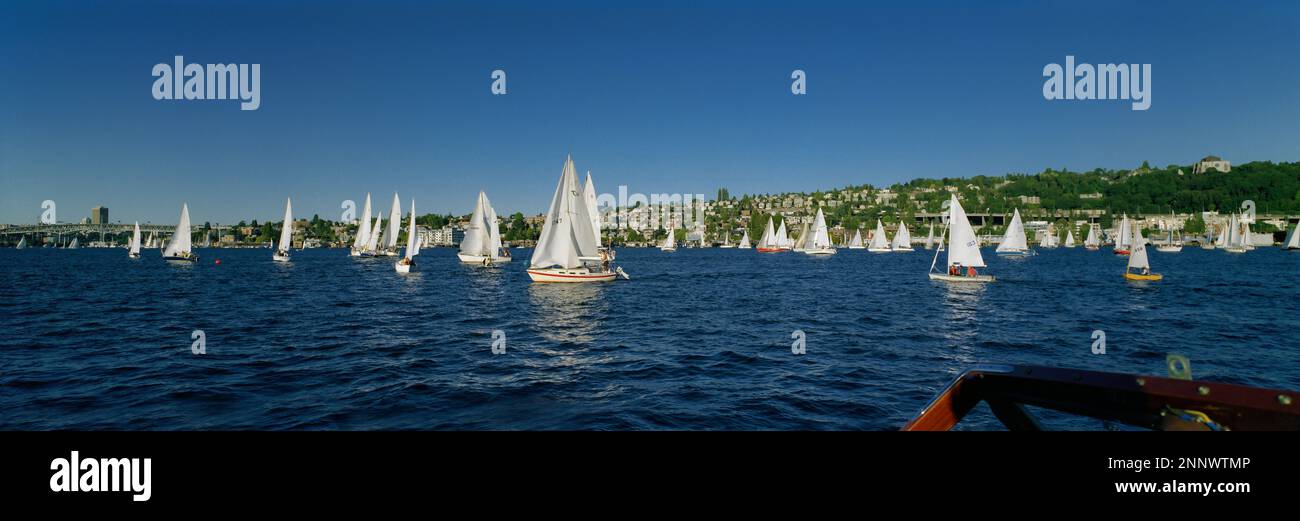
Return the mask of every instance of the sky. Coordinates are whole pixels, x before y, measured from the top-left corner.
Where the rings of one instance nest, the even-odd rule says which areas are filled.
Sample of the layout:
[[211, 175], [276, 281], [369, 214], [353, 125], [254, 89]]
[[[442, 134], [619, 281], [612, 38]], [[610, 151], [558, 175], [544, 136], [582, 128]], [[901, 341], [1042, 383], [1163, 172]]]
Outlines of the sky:
[[[0, 223], [36, 223], [44, 200], [56, 201], [59, 221], [78, 221], [97, 205], [109, 206], [111, 221], [173, 223], [185, 201], [195, 223], [280, 219], [286, 197], [293, 197], [295, 216], [339, 219], [342, 200], [361, 201], [369, 191], [385, 209], [395, 191], [424, 212], [467, 214], [482, 189], [500, 214], [545, 212], [568, 154], [582, 174], [590, 169], [599, 192], [714, 194], [722, 186], [733, 194], [808, 191], [860, 184], [887, 185], [916, 178], [1038, 172], [1049, 167], [1081, 170], [1192, 163], [1210, 153], [1238, 162], [1300, 160], [1300, 2], [1076, 2], [975, 2], [314, 2], [3, 2], [0, 15]], [[1043, 67], [1069, 55], [1082, 63], [1148, 63], [1152, 65], [1151, 109], [1134, 112], [1127, 101], [1049, 101], [1043, 98]], [[190, 63], [258, 63], [261, 68], [261, 107], [242, 112], [237, 101], [154, 100], [152, 67], [178, 56]], [[807, 94], [791, 94], [791, 71], [806, 71]], [[491, 94], [492, 70], [506, 71], [506, 95]]]

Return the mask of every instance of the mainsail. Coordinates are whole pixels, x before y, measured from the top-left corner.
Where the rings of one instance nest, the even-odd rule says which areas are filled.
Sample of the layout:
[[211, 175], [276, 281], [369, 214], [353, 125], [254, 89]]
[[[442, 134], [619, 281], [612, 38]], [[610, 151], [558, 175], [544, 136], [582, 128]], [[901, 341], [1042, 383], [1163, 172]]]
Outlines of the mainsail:
[[382, 229], [382, 215], [377, 215], [375, 218], [374, 224], [368, 236], [368, 240], [364, 251], [374, 253], [377, 249], [378, 243]]
[[882, 222], [878, 219], [877, 224], [869, 245], [869, 249], [889, 249], [889, 243]]
[[862, 248], [863, 244], [861, 234], [861, 229], [856, 229], [854, 235], [849, 244], [849, 248]]
[[353, 250], [357, 252], [365, 251], [366, 247], [369, 243], [371, 210], [371, 195], [368, 193], [365, 200], [363, 213], [359, 222], [357, 233], [353, 246]]
[[1135, 222], [1133, 226], [1133, 244], [1131, 245], [1128, 262], [1128, 269], [1149, 269], [1150, 267], [1146, 249], [1146, 241], [1137, 227]]
[[[738, 247], [741, 248], [747, 249], [751, 248], [750, 240], [748, 234], [748, 229], [745, 229], [743, 233], [742, 239]], [[770, 221], [769, 223], [769, 229], [770, 227]]]
[[291, 200], [287, 198], [285, 212], [281, 231], [278, 243], [278, 251], [284, 253], [290, 250], [292, 243], [292, 232], [293, 226], [291, 206]]
[[410, 220], [404, 258], [410, 259], [419, 253], [419, 244], [417, 227], [416, 223], [415, 204], [413, 199], [410, 208]]
[[828, 230], [822, 210], [819, 208], [816, 215], [816, 220], [811, 242], [805, 246], [810, 249], [827, 249], [833, 246], [830, 239]]
[[985, 267], [976, 236], [968, 220], [966, 215], [955, 194], [952, 194], [949, 212], [949, 238], [947, 256], [949, 266], [959, 265], [965, 267]]
[[183, 204], [180, 219], [173, 235], [166, 247], [163, 254], [164, 257], [175, 257], [182, 253], [191, 253], [192, 247], [191, 240], [190, 219], [187, 204]]
[[1300, 222], [1294, 227], [1281, 248], [1289, 250], [1296, 249], [1300, 249], [1300, 233], [1297, 232], [1300, 230]]
[[141, 248], [141, 231], [137, 220], [134, 225], [134, 229], [130, 245], [129, 253], [132, 255], [138, 255]]
[[395, 252], [397, 247], [400, 230], [400, 201], [396, 192], [393, 199], [387, 230], [384, 235], [384, 248], [389, 251]]
[[[770, 215], [769, 220], [766, 226], [763, 234], [758, 243], [758, 248], [766, 249], [777, 248], [775, 233], [773, 219]], [[746, 239], [748, 238], [746, 229]]]
[[1084, 242], [1085, 246], [1094, 247], [1100, 247], [1100, 240], [1097, 235], [1095, 226], [1091, 224], [1089, 226], [1089, 232]]
[[586, 203], [592, 230], [594, 234], [597, 245], [601, 244], [601, 220], [597, 205], [597, 196], [590, 172], [588, 170], [584, 185], [584, 201]]
[[1000, 244], [996, 249], [997, 252], [1018, 251], [1024, 251], [1028, 250], [1028, 244], [1025, 229], [1017, 208]]
[[466, 255], [492, 257], [496, 251], [492, 244], [490, 230], [494, 221], [489, 221], [489, 215], [491, 207], [485, 192], [480, 191], [471, 217], [460, 245], [460, 253]]
[[1067, 230], [1067, 235], [1064, 244], [1065, 248], [1072, 248], [1076, 246], [1075, 241], [1071, 230]]
[[531, 268], [544, 268], [556, 266], [564, 268], [576, 268], [582, 265], [581, 258], [598, 258], [599, 252], [587, 206], [581, 197], [575, 169], [570, 156], [566, 161], [544, 224], [542, 232], [530, 260]]
[[934, 242], [935, 237], [934, 236], [934, 224], [935, 223], [931, 222], [929, 228], [928, 235], [924, 246], [927, 250], [931, 248]]
[[910, 233], [905, 224], [900, 223], [898, 230], [891, 244], [891, 248], [897, 250], [911, 249], [911, 242]]

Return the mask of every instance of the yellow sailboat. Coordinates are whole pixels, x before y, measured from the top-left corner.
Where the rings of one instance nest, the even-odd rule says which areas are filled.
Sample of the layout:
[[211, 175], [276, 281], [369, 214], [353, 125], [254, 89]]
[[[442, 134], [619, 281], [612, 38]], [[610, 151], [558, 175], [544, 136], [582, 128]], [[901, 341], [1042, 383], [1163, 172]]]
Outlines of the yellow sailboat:
[[[1151, 272], [1146, 248], [1147, 242], [1135, 222], [1133, 225], [1132, 241], [1133, 243], [1130, 247], [1128, 262], [1124, 276], [1127, 280], [1142, 281], [1160, 281], [1163, 275]], [[1137, 272], [1133, 272], [1136, 268]]]

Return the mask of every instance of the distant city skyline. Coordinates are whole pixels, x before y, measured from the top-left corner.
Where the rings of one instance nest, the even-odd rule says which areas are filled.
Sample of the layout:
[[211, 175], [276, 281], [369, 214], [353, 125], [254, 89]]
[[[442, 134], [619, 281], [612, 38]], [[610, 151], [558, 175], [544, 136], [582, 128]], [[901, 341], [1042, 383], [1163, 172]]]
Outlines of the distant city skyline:
[[[56, 200], [60, 222], [78, 222], [99, 205], [111, 209], [111, 222], [174, 223], [185, 201], [194, 223], [280, 220], [285, 197], [293, 197], [295, 217], [339, 219], [343, 199], [361, 203], [367, 191], [385, 209], [394, 191], [426, 213], [469, 214], [478, 191], [485, 190], [500, 214], [545, 212], [566, 155], [571, 153], [581, 174], [590, 169], [600, 192], [715, 194], [722, 187], [737, 195], [821, 190], [863, 184], [882, 186], [913, 179], [1038, 172], [1046, 168], [1081, 170], [1192, 163], [1210, 154], [1238, 163], [1300, 160], [1300, 68], [1293, 28], [1300, 26], [1300, 4], [1276, 3], [948, 2], [854, 5], [761, 2], [675, 3], [654, 7], [575, 2], [540, 6], [510, 2], [490, 9], [473, 3], [307, 4], [242, 2], [178, 9], [150, 0], [122, 4], [25, 2], [0, 6], [0, 186], [0, 223], [36, 223], [44, 200]], [[1068, 55], [1083, 63], [1150, 64], [1150, 107], [1136, 112], [1125, 102], [1044, 100], [1044, 66], [1065, 63]], [[238, 101], [153, 99], [151, 69], [178, 56], [188, 63], [260, 64], [260, 107], [241, 111]], [[806, 71], [807, 95], [791, 94], [791, 72]], [[507, 72], [507, 94], [492, 95], [493, 70]]]

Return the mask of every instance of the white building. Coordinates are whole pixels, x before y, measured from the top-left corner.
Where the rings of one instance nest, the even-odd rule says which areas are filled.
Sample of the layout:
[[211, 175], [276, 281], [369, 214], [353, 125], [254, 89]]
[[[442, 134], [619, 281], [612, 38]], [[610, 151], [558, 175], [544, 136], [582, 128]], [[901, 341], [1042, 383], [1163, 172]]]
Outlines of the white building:
[[1193, 174], [1198, 174], [1205, 173], [1212, 169], [1226, 173], [1231, 171], [1231, 166], [1229, 162], [1216, 156], [1211, 155], [1204, 158], [1194, 166]]

